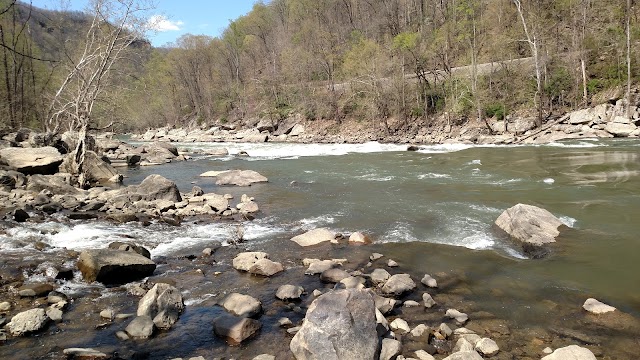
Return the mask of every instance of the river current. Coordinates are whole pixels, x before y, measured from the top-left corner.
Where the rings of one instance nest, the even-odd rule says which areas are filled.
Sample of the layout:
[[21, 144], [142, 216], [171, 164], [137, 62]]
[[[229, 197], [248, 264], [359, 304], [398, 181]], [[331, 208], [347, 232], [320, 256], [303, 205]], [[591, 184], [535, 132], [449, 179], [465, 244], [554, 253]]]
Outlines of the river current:
[[[342, 233], [361, 231], [371, 235], [380, 250], [416, 273], [458, 271], [465, 273], [467, 285], [486, 309], [500, 316], [530, 324], [543, 323], [548, 310], [541, 303], [541, 299], [575, 303], [577, 309], [586, 296], [595, 297], [636, 316], [640, 316], [640, 260], [640, 140], [593, 140], [542, 145], [500, 146], [441, 145], [423, 146], [416, 152], [407, 152], [405, 146], [373, 143], [356, 145], [286, 144], [177, 143], [179, 149], [190, 151], [225, 147], [231, 155], [222, 157], [195, 155], [190, 161], [124, 170], [126, 184], [137, 184], [150, 174], [159, 174], [175, 181], [182, 192], [188, 192], [194, 184], [206, 192], [229, 193], [238, 199], [243, 193], [254, 197], [261, 210], [257, 218], [244, 224], [247, 248], [274, 253], [301, 252], [288, 239], [309, 229], [323, 226]], [[149, 248], [153, 257], [199, 252], [212, 240], [227, 241], [235, 227], [226, 222], [205, 224], [185, 222], [180, 228], [157, 224], [146, 227], [136, 224], [115, 225], [96, 221], [32, 223], [8, 229], [0, 238], [0, 257], [23, 253], [25, 241], [35, 237], [51, 246], [50, 253], [65, 247], [70, 249], [99, 248], [126, 236]], [[518, 246], [495, 230], [492, 224], [501, 212], [519, 202], [546, 208], [567, 224], [552, 254], [545, 259], [528, 259]], [[215, 186], [215, 178], [199, 177], [205, 170], [250, 169], [267, 176], [270, 182], [245, 188]], [[203, 302], [208, 294], [187, 295], [187, 305]], [[248, 152], [249, 157], [235, 156], [242, 151]]]

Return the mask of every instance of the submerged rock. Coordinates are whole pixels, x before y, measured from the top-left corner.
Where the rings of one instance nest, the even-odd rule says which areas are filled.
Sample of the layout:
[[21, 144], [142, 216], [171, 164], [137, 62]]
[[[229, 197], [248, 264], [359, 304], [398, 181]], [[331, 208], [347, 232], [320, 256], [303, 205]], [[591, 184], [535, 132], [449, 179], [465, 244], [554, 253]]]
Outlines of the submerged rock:
[[275, 296], [281, 300], [299, 300], [304, 291], [304, 290], [301, 286], [289, 285], [283, 285], [278, 288]]
[[539, 257], [547, 253], [543, 246], [554, 242], [559, 233], [558, 228], [563, 224], [560, 220], [548, 211], [544, 209], [530, 205], [522, 204], [517, 204], [503, 212], [494, 223], [512, 238], [521, 242], [525, 253], [535, 257]]
[[135, 338], [139, 338], [143, 339], [150, 338], [153, 334], [155, 326], [153, 321], [151, 317], [147, 315], [141, 315], [143, 316], [138, 316], [125, 328], [125, 332], [130, 336]]
[[89, 348], [68, 348], [63, 350], [63, 354], [69, 359], [82, 360], [92, 360], [109, 359], [112, 357], [95, 349]]
[[234, 316], [226, 314], [215, 319], [214, 322], [213, 327], [215, 335], [224, 339], [229, 343], [234, 345], [240, 343], [254, 335], [263, 326], [259, 321], [254, 319]]
[[257, 172], [252, 170], [233, 170], [229, 171], [226, 171], [219, 174], [215, 177], [217, 178], [216, 185], [225, 185], [246, 186], [250, 186], [255, 183], [268, 182], [268, 179]]
[[133, 252], [108, 249], [100, 249], [96, 250], [86, 250], [81, 253], [78, 260], [77, 265], [82, 274], [85, 281], [89, 282], [98, 281], [107, 284], [122, 284], [152, 275], [156, 267], [155, 263], [149, 259], [143, 256]]
[[9, 332], [14, 336], [21, 336], [41, 330], [47, 323], [50, 319], [46, 314], [45, 310], [40, 308], [36, 308], [19, 313], [13, 317], [7, 325]]
[[281, 263], [272, 261], [266, 258], [257, 260], [249, 269], [248, 272], [252, 274], [270, 277], [280, 272], [284, 271], [284, 268]]
[[349, 237], [349, 244], [358, 245], [367, 245], [372, 243], [372, 241], [370, 237], [360, 232], [353, 232]]
[[262, 312], [262, 307], [260, 301], [250, 296], [237, 293], [232, 293], [227, 296], [223, 300], [220, 304], [226, 310], [235, 315], [243, 317], [252, 317], [257, 315]]
[[348, 289], [331, 291], [319, 297], [310, 305], [302, 326], [291, 341], [290, 348], [297, 360], [312, 359], [321, 359], [368, 360], [376, 358], [378, 354], [379, 340], [376, 329], [376, 311], [373, 299], [367, 291]]

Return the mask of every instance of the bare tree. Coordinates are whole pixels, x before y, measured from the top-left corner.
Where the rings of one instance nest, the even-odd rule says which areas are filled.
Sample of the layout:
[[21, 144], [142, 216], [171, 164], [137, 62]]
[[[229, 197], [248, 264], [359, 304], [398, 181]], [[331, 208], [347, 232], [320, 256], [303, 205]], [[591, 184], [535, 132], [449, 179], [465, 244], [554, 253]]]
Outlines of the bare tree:
[[521, 20], [526, 39], [525, 41], [527, 42], [531, 51], [535, 66], [536, 84], [537, 85], [535, 97], [536, 106], [538, 114], [537, 115], [536, 124], [539, 128], [542, 124], [542, 104], [543, 80], [542, 61], [540, 55], [540, 41], [536, 29], [530, 29], [525, 18], [524, 11], [520, 0], [512, 0], [516, 7], [519, 16]]
[[626, 51], [627, 73], [627, 79], [626, 102], [626, 114], [627, 118], [631, 118], [631, 38], [630, 25], [632, 4], [632, 0], [627, 0], [626, 3]]
[[148, 23], [146, 14], [153, 7], [142, 0], [92, 0], [91, 5], [91, 22], [86, 32], [79, 52], [66, 51], [68, 73], [56, 91], [49, 105], [46, 126], [47, 132], [51, 137], [63, 128], [78, 132], [78, 141], [74, 154], [73, 171], [79, 178], [80, 185], [84, 185], [84, 163], [87, 134], [93, 122], [92, 115], [96, 102], [105, 89], [109, 87], [114, 67], [123, 57], [125, 51], [136, 41], [142, 39], [147, 29], [154, 25]]

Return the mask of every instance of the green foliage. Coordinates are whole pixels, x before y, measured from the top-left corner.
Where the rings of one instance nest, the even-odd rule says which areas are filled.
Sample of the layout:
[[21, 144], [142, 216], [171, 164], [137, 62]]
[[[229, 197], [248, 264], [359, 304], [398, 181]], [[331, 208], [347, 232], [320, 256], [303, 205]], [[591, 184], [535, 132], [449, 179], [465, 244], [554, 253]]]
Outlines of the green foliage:
[[489, 118], [493, 118], [494, 117], [499, 120], [503, 120], [505, 118], [506, 114], [505, 109], [503, 104], [498, 103], [495, 103], [491, 104], [487, 104], [484, 109], [484, 115]]

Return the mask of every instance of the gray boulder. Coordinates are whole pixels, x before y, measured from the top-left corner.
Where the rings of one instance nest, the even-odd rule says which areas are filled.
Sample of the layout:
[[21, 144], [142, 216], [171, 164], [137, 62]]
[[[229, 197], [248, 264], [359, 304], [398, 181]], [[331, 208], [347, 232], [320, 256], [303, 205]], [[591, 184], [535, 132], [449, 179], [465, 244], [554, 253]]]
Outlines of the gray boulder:
[[126, 333], [130, 336], [134, 338], [146, 339], [151, 337], [153, 334], [155, 326], [153, 321], [151, 317], [147, 315], [142, 315], [135, 318], [129, 324], [125, 329]]
[[229, 343], [233, 345], [239, 344], [252, 336], [259, 331], [262, 325], [258, 320], [225, 314], [216, 318], [214, 321], [213, 327], [215, 335], [224, 339]]
[[332, 359], [367, 360], [376, 358], [378, 354], [379, 340], [376, 330], [376, 311], [373, 299], [367, 291], [348, 289], [331, 291], [317, 298], [309, 307], [302, 326], [290, 343], [290, 348], [297, 360], [310, 359]]
[[605, 126], [604, 130], [616, 137], [627, 137], [637, 129], [636, 125], [631, 124], [627, 124], [618, 122], [610, 122]]
[[252, 170], [231, 170], [219, 174], [217, 177], [216, 185], [225, 185], [246, 186], [250, 186], [255, 183], [268, 182], [268, 179], [257, 172]]
[[152, 275], [155, 269], [156, 265], [153, 261], [143, 256], [133, 252], [108, 249], [100, 249], [98, 250], [86, 250], [81, 253], [78, 260], [77, 265], [82, 274], [85, 281], [89, 282], [98, 281], [107, 284], [121, 284], [140, 279]]
[[57, 149], [53, 147], [29, 148], [16, 148], [15, 147], [0, 149], [0, 158], [4, 161], [11, 167], [24, 174], [54, 174], [58, 172], [59, 166], [63, 161], [63, 157]]
[[238, 316], [245, 317], [253, 317], [259, 315], [262, 311], [262, 307], [260, 301], [250, 296], [237, 293], [231, 293], [223, 299], [220, 305], [226, 310], [231, 313]]
[[27, 185], [27, 190], [37, 193], [41, 192], [43, 190], [47, 190], [54, 194], [61, 195], [76, 195], [81, 194], [80, 190], [70, 185], [70, 180], [71, 176], [68, 174], [58, 174], [54, 175], [33, 175], [29, 177]]
[[382, 292], [385, 294], [399, 296], [416, 288], [416, 283], [411, 279], [410, 275], [406, 274], [397, 274], [392, 276], [387, 280], [382, 288]]
[[139, 246], [135, 244], [131, 243], [117, 241], [109, 244], [108, 248], [111, 249], [123, 251], [129, 251], [134, 252], [143, 256], [150, 259], [151, 257], [149, 250], [142, 246]]
[[284, 271], [284, 268], [281, 263], [272, 261], [266, 258], [257, 260], [249, 269], [248, 272], [252, 274], [264, 276], [272, 276], [280, 272]]
[[[115, 168], [106, 162], [93, 151], [85, 151], [85, 158], [83, 164], [83, 169], [85, 173], [85, 178], [90, 184], [95, 185], [108, 182], [119, 174]], [[75, 153], [74, 152], [67, 156], [60, 167], [61, 172], [74, 173], [75, 165], [73, 164]]]
[[234, 268], [237, 270], [246, 271], [248, 272], [255, 263], [260, 260], [268, 258], [268, 254], [264, 252], [244, 252], [239, 254], [234, 258], [232, 263]]
[[382, 345], [379, 360], [389, 360], [393, 359], [401, 353], [402, 344], [398, 340], [386, 338], [382, 340]]
[[331, 231], [325, 228], [318, 228], [309, 231], [303, 234], [291, 238], [291, 241], [295, 242], [299, 245], [304, 247], [316, 245], [321, 243], [335, 240], [335, 234]]
[[541, 360], [596, 360], [595, 356], [589, 349], [580, 347], [576, 345], [572, 345], [557, 349], [552, 353], [542, 358]]
[[176, 323], [180, 315], [184, 309], [184, 304], [182, 296], [179, 290], [168, 284], [162, 283], [158, 283], [150, 290], [144, 296], [139, 302], [137, 311], [137, 315], [141, 316], [145, 315], [151, 317], [156, 327], [162, 329], [170, 329], [172, 325]]
[[337, 268], [331, 268], [321, 273], [320, 278], [321, 281], [327, 283], [337, 283], [346, 278], [350, 277], [349, 273], [348, 273], [344, 270]]
[[374, 269], [370, 275], [371, 281], [372, 281], [374, 285], [383, 284], [392, 276], [384, 269], [379, 268], [375, 269]]
[[563, 224], [560, 220], [548, 211], [544, 209], [530, 205], [518, 204], [503, 212], [494, 223], [512, 238], [522, 243], [523, 249], [526, 253], [532, 256], [537, 257], [544, 255], [547, 251], [543, 247], [548, 244], [555, 242], [556, 237], [560, 234], [558, 228]]
[[481, 356], [475, 351], [459, 351], [461, 352], [456, 352], [445, 358], [444, 360], [483, 360], [482, 356]]
[[47, 323], [50, 319], [46, 314], [45, 310], [40, 308], [36, 308], [19, 313], [13, 317], [7, 325], [9, 332], [14, 336], [21, 336], [41, 330]]
[[304, 290], [301, 286], [289, 285], [283, 285], [278, 288], [275, 296], [281, 300], [299, 300], [304, 291]]
[[129, 187], [134, 193], [140, 195], [141, 200], [151, 201], [158, 200], [169, 200], [175, 202], [181, 202], [182, 198], [175, 182], [167, 179], [159, 175], [154, 174], [147, 177], [138, 185]]

